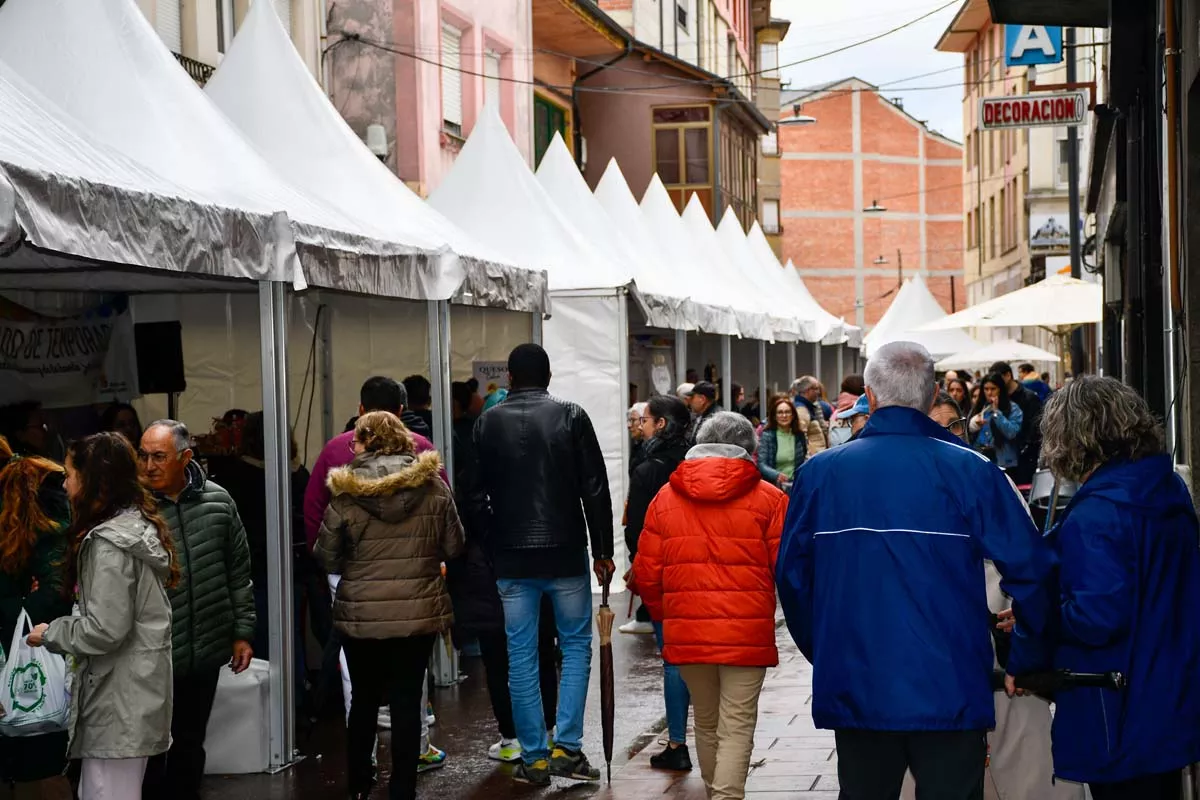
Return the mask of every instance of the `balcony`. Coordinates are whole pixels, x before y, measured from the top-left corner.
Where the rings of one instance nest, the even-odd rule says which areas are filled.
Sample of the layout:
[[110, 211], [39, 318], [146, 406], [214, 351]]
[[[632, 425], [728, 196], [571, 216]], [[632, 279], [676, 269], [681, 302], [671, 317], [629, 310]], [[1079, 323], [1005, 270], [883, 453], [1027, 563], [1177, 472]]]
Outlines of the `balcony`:
[[172, 53], [187, 73], [199, 86], [203, 87], [211, 76], [216, 68], [177, 53]]

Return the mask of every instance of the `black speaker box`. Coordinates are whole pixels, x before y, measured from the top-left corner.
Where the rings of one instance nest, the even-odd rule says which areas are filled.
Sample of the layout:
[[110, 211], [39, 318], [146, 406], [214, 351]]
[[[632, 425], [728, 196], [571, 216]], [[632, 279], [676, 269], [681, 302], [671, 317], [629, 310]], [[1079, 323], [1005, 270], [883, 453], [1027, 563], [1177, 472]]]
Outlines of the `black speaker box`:
[[134, 330], [139, 386], [141, 394], [162, 394], [181, 393], [186, 389], [181, 330], [181, 324], [177, 321], [134, 324]]

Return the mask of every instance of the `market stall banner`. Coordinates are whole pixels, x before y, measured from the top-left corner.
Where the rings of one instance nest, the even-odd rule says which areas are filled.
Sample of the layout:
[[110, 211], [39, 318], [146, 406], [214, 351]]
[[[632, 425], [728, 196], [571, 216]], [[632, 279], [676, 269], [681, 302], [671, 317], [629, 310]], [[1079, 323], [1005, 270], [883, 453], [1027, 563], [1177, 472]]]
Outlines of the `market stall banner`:
[[485, 398], [490, 394], [499, 389], [508, 389], [508, 370], [506, 361], [473, 361], [473, 376], [478, 382], [479, 386], [478, 393]]
[[77, 406], [98, 403], [130, 400], [138, 395], [136, 356], [131, 315], [128, 310], [118, 311], [106, 306], [79, 316], [56, 318], [21, 313], [16, 309], [5, 308], [0, 313], [0, 405], [35, 400], [48, 408]]

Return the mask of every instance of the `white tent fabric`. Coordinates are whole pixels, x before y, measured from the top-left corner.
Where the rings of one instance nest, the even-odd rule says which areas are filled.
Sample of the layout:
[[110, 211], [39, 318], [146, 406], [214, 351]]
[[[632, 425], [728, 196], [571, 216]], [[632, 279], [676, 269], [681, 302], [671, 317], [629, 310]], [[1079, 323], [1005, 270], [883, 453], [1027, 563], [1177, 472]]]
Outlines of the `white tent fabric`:
[[1057, 363], [1062, 360], [1057, 355], [1032, 345], [1013, 340], [1001, 340], [984, 345], [973, 350], [961, 352], [939, 360], [936, 365], [938, 369], [944, 370], [974, 367], [986, 367], [997, 362], [1009, 362], [1013, 363], [1026, 362]]
[[809, 303], [830, 320], [834, 326], [831, 333], [821, 339], [822, 345], [847, 344], [855, 349], [863, 346], [864, 337], [862, 329], [826, 311], [813, 296], [804, 282], [793, 262], [789, 259], [784, 268], [784, 272], [787, 279], [794, 284], [802, 297], [806, 297]]
[[730, 302], [708, 266], [708, 261], [692, 238], [659, 176], [654, 174], [640, 204], [645, 226], [659, 241], [664, 252], [671, 255], [678, 271], [678, 280], [685, 282], [700, 317], [700, 327], [704, 332], [722, 335], [739, 335], [738, 321]]
[[411, 269], [414, 248], [393, 242], [365, 222], [352, 220], [317, 198], [305, 196], [279, 177], [183, 71], [132, 0], [107, 0], [101, 3], [76, 3], [69, 0], [9, 0], [0, 10], [0, 59], [62, 108], [67, 108], [95, 137], [177, 183], [210, 196], [216, 203], [261, 213], [288, 212], [305, 276], [297, 276], [301, 289], [304, 277], [319, 287], [400, 297], [405, 288], [400, 278]]
[[774, 341], [775, 323], [767, 312], [765, 300], [750, 290], [745, 279], [728, 259], [712, 225], [707, 212], [697, 194], [692, 194], [681, 216], [684, 226], [705, 262], [715, 284], [721, 287], [737, 317], [739, 331], [742, 337], [764, 341]]
[[592, 244], [613, 262], [628, 264], [634, 271], [634, 295], [642, 309], [650, 326], [671, 329], [683, 327], [688, 301], [685, 294], [665, 276], [662, 266], [652, 260], [653, 250], [639, 249], [630, 238], [615, 233], [623, 230], [589, 189], [574, 159], [560, 135], [556, 134], [536, 172], [537, 179], [559, 209], [571, 219]]
[[751, 250], [740, 221], [731, 206], [727, 208], [716, 231], [719, 241], [727, 257], [749, 289], [758, 298], [762, 299], [775, 325], [776, 339], [782, 341], [813, 340], [817, 323], [815, 318], [807, 319], [803, 318], [803, 309], [797, 307], [792, 286], [785, 281], [783, 270], [777, 267], [769, 271]]
[[543, 310], [545, 303], [545, 276], [505, 263], [424, 202], [373, 155], [336, 110], [301, 59], [270, 3], [255, 2], [204, 91], [261, 155], [284, 178], [311, 197], [323, 198], [351, 218], [369, 224], [392, 240], [413, 247], [412, 267], [397, 279], [405, 284], [399, 292], [412, 299], [447, 299], [454, 297], [465, 281], [470, 304], [501, 306], [517, 310]]
[[[84, 128], [0, 63], [0, 192], [0, 263], [5, 271], [21, 271], [4, 282], [23, 289], [34, 288], [37, 278], [25, 271], [39, 266], [72, 268], [59, 274], [77, 290], [84, 281], [119, 282], [120, 276], [102, 277], [112, 263], [161, 271], [162, 282], [197, 277], [286, 280], [297, 267], [294, 245], [285, 215], [252, 213], [213, 205], [206, 198], [172, 182], [88, 136]], [[38, 250], [21, 246], [23, 240]]]
[[1103, 318], [1103, 289], [1101, 285], [1064, 275], [1052, 275], [1037, 283], [984, 302], [943, 318], [930, 321], [923, 329], [930, 330], [976, 327], [1040, 327], [1059, 334], [1083, 324], [1100, 322]]
[[[670, 325], [660, 326], [686, 330], [699, 330], [701, 315], [705, 312], [695, 308], [695, 301], [690, 296], [690, 286], [677, 273], [673, 273], [674, 261], [661, 247], [657, 239], [650, 231], [640, 208], [615, 158], [612, 158], [593, 192], [595, 197], [614, 223], [614, 228], [627, 243], [629, 248], [644, 254], [643, 261], [660, 267], [649, 271], [656, 280], [649, 286], [658, 287], [661, 276], [666, 284], [662, 291], [672, 295], [681, 294], [687, 298], [680, 306]], [[639, 285], [639, 291], [659, 292], [658, 288], [642, 289]], [[639, 273], [639, 281], [644, 279]]]
[[923, 278], [918, 274], [905, 281], [882, 317], [865, 339], [866, 354], [869, 359], [884, 345], [898, 341], [911, 341], [921, 344], [936, 358], [979, 348], [980, 344], [961, 329], [938, 331], [921, 331], [922, 326], [947, 316], [928, 288]]

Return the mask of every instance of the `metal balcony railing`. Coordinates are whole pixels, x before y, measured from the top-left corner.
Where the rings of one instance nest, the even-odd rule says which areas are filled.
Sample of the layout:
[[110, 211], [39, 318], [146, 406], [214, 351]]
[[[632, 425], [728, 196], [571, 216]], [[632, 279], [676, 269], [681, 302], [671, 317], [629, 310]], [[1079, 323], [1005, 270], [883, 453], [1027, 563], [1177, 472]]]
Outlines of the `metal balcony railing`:
[[216, 68], [177, 53], [172, 53], [187, 73], [199, 86], [203, 87], [211, 76]]

